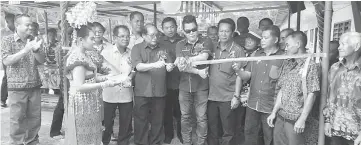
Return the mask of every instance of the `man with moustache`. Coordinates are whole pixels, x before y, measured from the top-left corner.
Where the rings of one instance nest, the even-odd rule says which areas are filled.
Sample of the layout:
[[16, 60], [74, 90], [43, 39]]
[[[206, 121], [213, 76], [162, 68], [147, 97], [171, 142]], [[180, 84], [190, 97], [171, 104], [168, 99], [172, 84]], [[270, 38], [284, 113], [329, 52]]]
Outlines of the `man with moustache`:
[[117, 138], [118, 145], [128, 145], [131, 136], [133, 101], [133, 91], [131, 82], [134, 75], [133, 68], [130, 61], [130, 54], [131, 50], [127, 47], [129, 43], [130, 32], [127, 26], [122, 25], [114, 26], [113, 33], [115, 44], [113, 47], [109, 47], [101, 52], [101, 55], [112, 65], [118, 70], [120, 74], [112, 74], [115, 75], [120, 76], [119, 79], [123, 80], [123, 84], [121, 85], [110, 88], [105, 88], [102, 93], [103, 97], [104, 105], [104, 123], [105, 129], [103, 133], [102, 141], [104, 145], [108, 145], [110, 142], [113, 129], [114, 120], [113, 120], [116, 109], [118, 108], [119, 114], [119, 121], [124, 125], [119, 126], [118, 139]]
[[[177, 135], [178, 139], [182, 142], [181, 127], [181, 115], [178, 96], [179, 96], [179, 92], [180, 74], [179, 69], [175, 67], [172, 71], [167, 73], [167, 92], [165, 108], [164, 121], [165, 139], [163, 143], [170, 144], [174, 136], [173, 121], [173, 116], [175, 117], [177, 125]], [[174, 61], [176, 58], [176, 44], [181, 40], [185, 38], [179, 36], [177, 32], [177, 24], [175, 19], [171, 17], [165, 17], [162, 22], [162, 27], [164, 34], [160, 39], [159, 43], [165, 47], [169, 53], [169, 55]]]

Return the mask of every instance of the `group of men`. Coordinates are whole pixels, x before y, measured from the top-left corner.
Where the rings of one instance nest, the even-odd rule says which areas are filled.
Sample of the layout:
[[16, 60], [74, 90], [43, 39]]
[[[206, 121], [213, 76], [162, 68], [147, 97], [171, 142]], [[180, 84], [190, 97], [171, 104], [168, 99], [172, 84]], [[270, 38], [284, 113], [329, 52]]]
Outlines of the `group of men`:
[[[122, 79], [132, 79], [134, 88], [116, 87], [104, 89], [102, 93], [104, 104], [104, 121], [103, 144], [109, 144], [113, 130], [115, 111], [118, 107], [120, 127], [117, 140], [119, 145], [127, 145], [134, 130], [134, 142], [138, 145], [153, 145], [165, 143], [171, 144], [174, 137], [173, 116], [176, 121], [177, 138], [184, 144], [189, 145], [193, 144], [204, 145], [207, 141], [208, 145], [237, 145], [242, 143], [248, 145], [266, 144], [285, 145], [297, 145], [306, 144], [305, 131], [312, 107], [320, 89], [320, 66], [310, 58], [241, 62], [231, 62], [207, 65], [194, 65], [192, 62], [222, 59], [229, 59], [253, 56], [257, 57], [277, 55], [294, 55], [307, 53], [307, 37], [303, 32], [286, 29], [282, 31], [267, 18], [261, 20], [259, 26], [262, 31], [262, 36], [258, 36], [248, 30], [249, 24], [248, 18], [242, 16], [237, 20], [237, 24], [230, 18], [221, 19], [217, 26], [208, 28], [208, 37], [199, 37], [198, 32], [198, 24], [194, 16], [188, 15], [183, 18], [181, 25], [185, 38], [181, 37], [177, 32], [178, 25], [175, 19], [170, 17], [164, 18], [161, 25], [164, 36], [160, 34], [158, 28], [152, 24], [144, 24], [144, 15], [139, 12], [131, 12], [130, 17], [131, 29], [124, 25], [119, 25], [113, 28], [114, 45], [104, 48], [100, 54], [122, 75]], [[44, 62], [44, 55], [37, 40], [27, 41], [32, 35], [30, 17], [16, 17], [14, 35], [3, 38], [1, 54], [2, 61], [6, 68], [10, 102], [11, 120], [10, 136], [13, 144], [38, 144], [38, 132], [40, 128], [40, 108], [39, 79], [36, 65]], [[334, 61], [330, 71], [330, 87], [328, 100], [324, 113], [326, 120], [326, 135], [331, 136], [331, 143], [337, 145], [345, 143], [360, 145], [361, 137], [360, 117], [361, 117], [360, 97], [361, 89], [361, 34], [356, 32], [350, 32], [342, 35], [338, 49], [340, 61]], [[192, 141], [193, 119], [194, 115], [196, 124], [196, 142]], [[242, 95], [246, 89], [242, 86], [249, 86], [249, 95]], [[29, 77], [21, 79], [26, 73]], [[134, 117], [134, 126], [131, 124]]]

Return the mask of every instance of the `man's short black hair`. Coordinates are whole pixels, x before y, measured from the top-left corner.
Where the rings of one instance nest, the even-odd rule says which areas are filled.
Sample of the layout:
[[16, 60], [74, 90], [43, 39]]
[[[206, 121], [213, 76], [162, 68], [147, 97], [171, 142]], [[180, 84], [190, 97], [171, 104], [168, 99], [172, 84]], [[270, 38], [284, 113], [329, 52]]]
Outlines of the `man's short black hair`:
[[177, 23], [175, 19], [171, 17], [167, 17], [163, 19], [162, 24], [162, 28], [164, 24], [164, 23], [171, 22], [172, 22], [176, 25], [174, 26], [177, 26]]
[[97, 22], [94, 22], [92, 23], [94, 27], [100, 27], [104, 33], [106, 30], [106, 29], [101, 23]]
[[237, 27], [239, 27], [241, 25], [246, 25], [246, 27], [249, 27], [250, 23], [248, 18], [246, 17], [239, 17], [237, 20]]
[[113, 34], [114, 36], [118, 36], [119, 30], [120, 29], [124, 29], [128, 31], [129, 32], [130, 32], [129, 28], [127, 26], [123, 25], [118, 25], [114, 27], [113, 30]]
[[39, 29], [39, 24], [37, 22], [33, 22], [32, 24], [38, 31]]
[[195, 16], [191, 15], [187, 15], [183, 17], [182, 24], [183, 29], [184, 29], [184, 25], [186, 24], [193, 23], [198, 27], [198, 26]]
[[57, 34], [57, 30], [55, 28], [51, 28], [47, 30], [48, 35], [50, 33], [54, 33], [56, 35]]
[[224, 18], [226, 19], [221, 19], [218, 24], [218, 29], [221, 23], [225, 23], [231, 25], [231, 29], [233, 33], [235, 30], [236, 25], [235, 24], [234, 20], [230, 18]]
[[302, 47], [306, 47], [307, 45], [307, 35], [301, 31], [294, 31], [296, 32], [292, 32], [288, 37], [290, 37], [294, 39], [297, 38], [295, 39], [300, 40]]
[[280, 30], [278, 26], [272, 25], [271, 26], [267, 26], [264, 31], [271, 31], [271, 35], [273, 35], [273, 36], [278, 38], [278, 42], [276, 43], [279, 43], [280, 39]]
[[133, 19], [135, 15], [140, 15], [143, 19], [144, 21], [144, 16], [141, 12], [137, 11], [132, 11], [134, 12], [131, 12], [130, 16], [130, 20], [132, 20]]
[[271, 24], [269, 25], [273, 25], [273, 21], [269, 18], [264, 18], [259, 21], [259, 25], [260, 25], [262, 21], [267, 21]]
[[208, 26], [207, 32], [212, 29], [215, 29], [218, 33], [218, 27], [216, 26], [210, 26], [209, 28]]
[[5, 20], [10, 20], [14, 21], [15, 17], [15, 15], [11, 13], [7, 13], [6, 11], [5, 16]]

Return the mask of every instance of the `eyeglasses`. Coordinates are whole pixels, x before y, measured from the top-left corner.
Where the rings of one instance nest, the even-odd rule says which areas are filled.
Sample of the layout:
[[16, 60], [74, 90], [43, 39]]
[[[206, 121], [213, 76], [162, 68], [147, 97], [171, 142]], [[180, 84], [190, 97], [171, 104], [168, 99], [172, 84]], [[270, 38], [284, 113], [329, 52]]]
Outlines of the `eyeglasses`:
[[184, 32], [188, 34], [192, 32], [196, 32], [197, 31], [197, 27], [194, 28], [190, 30], [184, 30]]
[[152, 39], [160, 37], [159, 36], [159, 34], [150, 34], [152, 35], [146, 34]]
[[122, 39], [126, 39], [126, 38], [130, 39], [130, 36], [117, 36], [115, 35], [114, 37]]

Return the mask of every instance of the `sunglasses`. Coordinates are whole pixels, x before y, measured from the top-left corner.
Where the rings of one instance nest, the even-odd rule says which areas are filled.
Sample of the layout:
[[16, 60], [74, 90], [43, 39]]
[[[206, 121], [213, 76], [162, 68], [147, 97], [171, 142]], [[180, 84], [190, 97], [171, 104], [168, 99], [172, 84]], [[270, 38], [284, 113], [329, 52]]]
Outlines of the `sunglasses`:
[[192, 32], [196, 32], [197, 31], [197, 27], [195, 28], [194, 28], [190, 30], [184, 30], [184, 32], [188, 34]]

